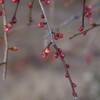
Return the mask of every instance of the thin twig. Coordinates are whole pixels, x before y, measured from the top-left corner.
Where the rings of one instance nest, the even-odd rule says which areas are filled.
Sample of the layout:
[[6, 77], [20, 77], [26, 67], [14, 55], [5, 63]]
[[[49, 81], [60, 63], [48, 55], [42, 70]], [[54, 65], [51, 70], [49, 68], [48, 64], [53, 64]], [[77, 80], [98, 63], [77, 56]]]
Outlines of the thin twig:
[[6, 62], [2, 62], [1, 64], [0, 62], [0, 66], [4, 65], [5, 63]]
[[[78, 13], [77, 14], [72, 16], [69, 18], [65, 20], [59, 25], [55, 28], [55, 31], [61, 29], [59, 28], [63, 27], [71, 22], [76, 19], [80, 18], [82, 16], [80, 12]], [[99, 1], [94, 4], [89, 5], [92, 6], [93, 9], [98, 6], [100, 5], [100, 1]]]
[[82, 35], [82, 33], [87, 32], [99, 26], [100, 26], [100, 24], [96, 24], [96, 25], [89, 28], [88, 29], [81, 32], [73, 35], [74, 36], [69, 37], [69, 39], [72, 39], [76, 37], [77, 36]]
[[66, 73], [67, 74], [70, 76], [68, 78], [72, 89], [72, 93], [75, 98], [77, 97], [77, 95], [75, 91], [75, 88], [73, 86], [73, 82], [69, 73], [69, 71], [67, 67], [66, 69], [66, 64], [65, 59], [60, 56], [60, 52], [58, 51], [58, 47], [55, 45], [53, 45], [53, 46], [57, 52], [64, 66]]
[[9, 48], [8, 35], [6, 31], [5, 32], [5, 27], [7, 24], [6, 19], [6, 15], [5, 4], [2, 4], [3, 13], [3, 17], [4, 31], [4, 35], [5, 47], [4, 54], [4, 58], [3, 62], [5, 62], [5, 65], [3, 75], [3, 81], [6, 77], [7, 72], [8, 58], [8, 48]]
[[53, 45], [54, 43], [55, 45], [55, 42], [53, 38], [52, 31], [52, 30], [48, 22], [48, 21], [44, 8], [42, 4], [42, 2], [43, 1], [39, 0], [39, 2], [42, 12], [44, 16], [45, 22], [47, 25], [49, 31], [50, 39]]
[[86, 0], [82, 0], [83, 7], [82, 18], [82, 26], [84, 29], [84, 18], [85, 10], [85, 6]]
[[12, 18], [12, 19], [16, 18], [16, 16], [18, 8], [20, 1], [21, 0], [18, 0], [15, 10], [14, 14]]
[[32, 3], [32, 7], [29, 8], [29, 12], [28, 21], [28, 25], [30, 25], [32, 21], [32, 13], [33, 5], [35, 1], [36, 0], [32, 0], [31, 3]]

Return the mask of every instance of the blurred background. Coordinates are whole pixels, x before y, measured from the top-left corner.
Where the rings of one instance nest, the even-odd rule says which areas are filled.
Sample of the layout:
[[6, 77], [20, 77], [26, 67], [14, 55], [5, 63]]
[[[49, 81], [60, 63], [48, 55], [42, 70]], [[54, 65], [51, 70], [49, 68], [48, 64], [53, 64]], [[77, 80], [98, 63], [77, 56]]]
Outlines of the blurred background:
[[[42, 13], [39, 5], [38, 0], [35, 0], [34, 7], [33, 5], [32, 17], [33, 21], [31, 26], [27, 26], [28, 21], [29, 9], [26, 4], [31, 0], [21, 0], [18, 10], [17, 15], [17, 24], [13, 26], [13, 29], [9, 31], [9, 45], [12, 46], [16, 45], [15, 46], [19, 47], [19, 51], [17, 52], [9, 51], [8, 69], [7, 78], [5, 81], [2, 81], [3, 65], [0, 69], [0, 100], [73, 100], [72, 91], [71, 92], [71, 87], [68, 80], [65, 77], [65, 71], [63, 66], [59, 58], [55, 60], [53, 58], [53, 53], [55, 52], [52, 47], [52, 53], [46, 58], [42, 58], [41, 56], [41, 52], [45, 47], [47, 41], [48, 44], [48, 42], [45, 38], [45, 37], [48, 32], [47, 28], [46, 27], [42, 28], [38, 28], [37, 25], [40, 21], [44, 21], [40, 17], [41, 13]], [[69, 69], [72, 79], [77, 85], [76, 92], [77, 90], [78, 96], [78, 100], [100, 100], [100, 44], [99, 46], [100, 38], [100, 27], [98, 27], [88, 32], [89, 33], [85, 36], [81, 35], [69, 41], [69, 37], [77, 33], [78, 33], [78, 29], [81, 25], [81, 16], [80, 18], [71, 22], [63, 27], [61, 27], [59, 31], [64, 34], [64, 38], [60, 39], [61, 40], [56, 41], [58, 47], [62, 48], [62, 49], [66, 56], [65, 59], [67, 63], [71, 65], [71, 68]], [[65, 20], [69, 20], [70, 17], [82, 12], [82, 7], [81, 0], [51, 0], [51, 5], [45, 5], [46, 13], [50, 24], [53, 29], [54, 29], [63, 22], [65, 22]], [[7, 23], [9, 23], [14, 13], [15, 7], [16, 7], [16, 3], [12, 3], [11, 0], [5, 0], [6, 11], [7, 19]], [[100, 5], [98, 5], [92, 10], [93, 22], [100, 24]], [[4, 61], [3, 60], [4, 52], [4, 40], [0, 38], [0, 62]], [[3, 37], [3, 31], [2, 16], [0, 19], [0, 37]], [[90, 4], [94, 4], [98, 2], [100, 3], [100, 1], [98, 0], [87, 0], [87, 5]], [[85, 20], [85, 27], [86, 29], [90, 27], [89, 22], [86, 18]], [[0, 9], [2, 9], [1, 7], [0, 5]]]

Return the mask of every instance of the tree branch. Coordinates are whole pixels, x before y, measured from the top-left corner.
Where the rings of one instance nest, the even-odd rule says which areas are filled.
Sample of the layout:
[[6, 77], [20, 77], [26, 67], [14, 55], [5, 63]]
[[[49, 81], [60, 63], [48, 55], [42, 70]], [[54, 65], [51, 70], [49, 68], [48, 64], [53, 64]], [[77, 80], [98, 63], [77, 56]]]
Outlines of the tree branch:
[[39, 0], [39, 2], [42, 12], [44, 16], [45, 22], [47, 25], [49, 32], [50, 38], [50, 42], [51, 40], [52, 44], [55, 44], [55, 42], [53, 38], [52, 31], [52, 30], [48, 22], [48, 21], [44, 8], [42, 4], [42, 2], [43, 1]]
[[[73, 84], [75, 83], [73, 83], [70, 75], [67, 67], [66, 68], [66, 63], [63, 57], [61, 57], [61, 53], [58, 49], [57, 45], [55, 43], [53, 35], [55, 33], [53, 33], [51, 28], [47, 19], [47, 16], [46, 16], [44, 8], [42, 4], [41, 0], [39, 0], [39, 3], [41, 8], [44, 15], [44, 18], [47, 24], [48, 29], [50, 33], [49, 34], [49, 35], [51, 39], [50, 38], [51, 41], [46, 48], [47, 48], [52, 44], [57, 53], [61, 60], [64, 66], [66, 73], [68, 76], [69, 81], [72, 88], [72, 93], [75, 99], [77, 98], [77, 92], [76, 94]], [[44, 48], [43, 54], [47, 54], [45, 52], [45, 50]]]
[[6, 19], [6, 15], [5, 4], [2, 4], [3, 14], [3, 21], [4, 31], [4, 35], [5, 47], [4, 54], [4, 58], [3, 62], [6, 62], [1, 64], [1, 65], [5, 64], [3, 75], [3, 81], [6, 77], [7, 72], [8, 58], [8, 48], [9, 48], [8, 44], [9, 46], [8, 41], [8, 35], [6, 31], [5, 32], [5, 27], [7, 24]]
[[88, 29], [81, 32], [73, 35], [74, 36], [69, 37], [69, 39], [72, 39], [80, 35], [82, 35], [82, 33], [87, 32], [99, 26], [100, 26], [100, 24], [96, 24], [96, 25], [89, 28]]
[[32, 0], [31, 3], [32, 3], [32, 7], [29, 7], [29, 12], [28, 21], [28, 25], [30, 25], [32, 21], [32, 13], [33, 5], [35, 1], [36, 0]]

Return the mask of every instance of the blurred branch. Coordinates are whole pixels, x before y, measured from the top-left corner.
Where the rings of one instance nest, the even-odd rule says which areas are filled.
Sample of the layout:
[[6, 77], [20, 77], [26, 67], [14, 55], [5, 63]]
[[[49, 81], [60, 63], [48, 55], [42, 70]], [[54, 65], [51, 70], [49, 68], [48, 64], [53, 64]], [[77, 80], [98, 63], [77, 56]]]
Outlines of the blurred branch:
[[28, 25], [30, 25], [32, 21], [32, 13], [33, 5], [35, 1], [36, 0], [33, 0], [31, 1], [32, 7], [29, 7], [29, 12], [28, 21]]
[[1, 64], [0, 62], [0, 66], [4, 65], [5, 63], [6, 62], [2, 62]]
[[96, 25], [89, 28], [88, 29], [81, 32], [73, 35], [74, 36], [69, 37], [69, 39], [71, 39], [75, 38], [75, 37], [80, 35], [84, 33], [86, 33], [91, 30], [99, 26], [100, 26], [100, 24], [96, 24]]
[[[77, 13], [77, 14], [72, 16], [64, 21], [53, 30], [56, 31], [60, 29], [62, 27], [63, 27], [68, 24], [74, 20], [75, 20], [81, 17], [82, 16], [81, 13]], [[93, 9], [100, 5], [100, 1], [97, 2], [97, 3], [89, 5], [92, 6]]]
[[[59, 28], [65, 27], [63, 26], [67, 25], [75, 20], [80, 18], [82, 15], [82, 13], [78, 12], [80, 13], [76, 13], [78, 14], [72, 16], [65, 20], [60, 24], [53, 30], [55, 32], [59, 30], [61, 29]], [[94, 4], [89, 5], [92, 6], [93, 9], [100, 5], [100, 1]], [[45, 35], [45, 38], [48, 38], [49, 36], [49, 34]]]
[[65, 66], [67, 65], [65, 60], [62, 56], [61, 58], [61, 52], [59, 51], [57, 46], [55, 45], [53, 45], [53, 46], [58, 54], [62, 62], [62, 63], [64, 66], [66, 72], [66, 76], [67, 75], [69, 76], [67, 77], [70, 83], [72, 90], [72, 95], [73, 95], [75, 100], [77, 99], [77, 94], [75, 90], [75, 87], [73, 87], [73, 83], [74, 84], [71, 78], [68, 68]]
[[51, 0], [51, 3], [49, 9], [49, 21], [53, 28], [54, 22], [54, 18], [55, 6], [55, 0]]
[[1, 65], [5, 64], [3, 75], [3, 79], [7, 78], [6, 77], [7, 71], [8, 57], [8, 47], [9, 49], [8, 44], [9, 46], [8, 41], [8, 35], [6, 31], [5, 32], [5, 27], [7, 24], [6, 19], [6, 15], [5, 4], [2, 4], [3, 13], [3, 17], [4, 31], [4, 35], [5, 47], [4, 54], [4, 58], [5, 59], [2, 61], [6, 63], [1, 63]]
[[39, 2], [42, 12], [44, 16], [45, 22], [47, 25], [50, 37], [50, 42], [51, 40], [52, 44], [55, 44], [55, 42], [53, 38], [52, 30], [48, 22], [48, 21], [44, 8], [42, 4], [42, 2], [43, 1], [39, 0]]
[[83, 9], [82, 14], [82, 26], [80, 26], [84, 28], [84, 20], [85, 8], [86, 0], [82, 0], [83, 7], [82, 11]]
[[[52, 30], [54, 31], [58, 31], [58, 30], [66, 25], [67, 25], [73, 21], [80, 18], [81, 17], [81, 13], [77, 13], [77, 14], [70, 17], [64, 21], [54, 29]], [[27, 26], [29, 25], [26, 25], [22, 26], [16, 27], [8, 31], [11, 32], [19, 30], [26, 28], [35, 28], [33, 29], [39, 28], [35, 25], [33, 25]], [[93, 9], [100, 5], [100, 1], [96, 3], [91, 5], [93, 8]], [[49, 35], [48, 34], [45, 36], [46, 39]]]

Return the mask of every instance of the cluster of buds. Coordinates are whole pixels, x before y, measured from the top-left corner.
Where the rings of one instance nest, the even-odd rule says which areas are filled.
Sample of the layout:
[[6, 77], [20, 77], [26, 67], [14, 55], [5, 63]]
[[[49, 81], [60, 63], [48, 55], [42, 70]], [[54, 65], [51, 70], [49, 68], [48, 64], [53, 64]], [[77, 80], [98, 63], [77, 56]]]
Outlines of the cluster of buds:
[[54, 39], [57, 40], [60, 38], [63, 38], [63, 34], [61, 33], [54, 33]]
[[[47, 24], [46, 22], [39, 22], [37, 26], [41, 28], [41, 27], [45, 27], [43, 26]], [[40, 18], [41, 17], [43, 20], [44, 18], [44, 14], [41, 14]]]
[[97, 25], [93, 22], [90, 21], [94, 19], [92, 17], [92, 13], [91, 9], [92, 11], [92, 6], [87, 6], [85, 5], [86, 1], [87, 0], [82, 0], [83, 7], [83, 11], [82, 22], [82, 26], [78, 28], [80, 29], [77, 29], [81, 32], [82, 32], [83, 35], [86, 35], [88, 30], [87, 31], [83, 31], [84, 29], [84, 17], [88, 18], [90, 22], [90, 25], [94, 27]]
[[10, 30], [12, 27], [12, 23], [9, 23], [9, 24], [5, 26], [5, 30], [6, 32]]
[[13, 24], [15, 24], [17, 21], [15, 17], [14, 17], [11, 22], [7, 25], [5, 26], [5, 30], [6, 32], [10, 30], [12, 28]]
[[[11, 29], [12, 29], [13, 24], [16, 24], [17, 21], [16, 16], [16, 11], [18, 7], [17, 5], [16, 8], [14, 15], [9, 23], [6, 25], [4, 30], [7, 32]], [[12, 0], [13, 3], [17, 3], [21, 0]]]
[[51, 52], [50, 47], [45, 48], [42, 52], [42, 57], [47, 57], [50, 52]]
[[92, 10], [92, 6], [85, 6], [84, 10], [85, 8], [84, 16], [88, 18], [90, 21], [93, 20], [93, 19], [91, 15], [92, 15], [92, 11], [90, 10]]
[[65, 57], [65, 55], [62, 51], [61, 48], [58, 48], [57, 52], [55, 53], [53, 57], [54, 57], [54, 59], [58, 58], [59, 55], [62, 59], [63, 58]]

